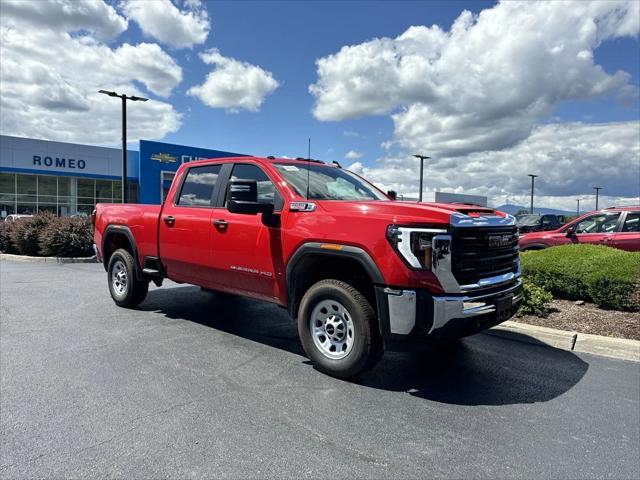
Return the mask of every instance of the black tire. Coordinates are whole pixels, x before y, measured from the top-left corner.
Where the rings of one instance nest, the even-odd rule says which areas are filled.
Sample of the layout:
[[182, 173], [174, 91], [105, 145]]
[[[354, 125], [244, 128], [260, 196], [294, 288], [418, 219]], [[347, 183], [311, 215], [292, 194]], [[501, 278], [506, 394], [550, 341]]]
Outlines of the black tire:
[[[355, 377], [360, 373], [374, 366], [382, 356], [383, 348], [375, 313], [365, 296], [352, 286], [342, 281], [327, 278], [312, 285], [302, 298], [298, 314], [298, 332], [303, 347], [308, 357], [318, 370], [335, 377], [345, 379]], [[330, 358], [331, 352], [323, 353], [320, 346], [316, 345], [312, 331], [311, 320], [315, 307], [326, 301], [335, 302], [344, 307], [351, 322], [353, 335], [350, 349], [342, 359]]]
[[[138, 305], [145, 299], [148, 292], [149, 282], [138, 277], [135, 267], [135, 261], [131, 254], [125, 249], [118, 249], [112, 255], [109, 260], [108, 271], [108, 282], [109, 290], [113, 300], [119, 307], [132, 308]], [[124, 283], [114, 281], [114, 270], [124, 271], [126, 276]]]

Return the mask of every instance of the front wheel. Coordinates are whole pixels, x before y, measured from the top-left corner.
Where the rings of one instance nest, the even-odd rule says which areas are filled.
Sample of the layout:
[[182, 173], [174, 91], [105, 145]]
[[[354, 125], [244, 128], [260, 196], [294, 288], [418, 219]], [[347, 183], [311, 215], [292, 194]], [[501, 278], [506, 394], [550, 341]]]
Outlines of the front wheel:
[[118, 249], [112, 255], [109, 261], [108, 270], [108, 275], [109, 289], [113, 300], [118, 306], [130, 308], [138, 305], [144, 300], [148, 292], [149, 282], [143, 279], [138, 279], [135, 269], [135, 261], [131, 254], [125, 249]]
[[329, 279], [317, 282], [305, 294], [301, 302], [298, 317], [298, 330], [302, 345], [308, 357], [320, 371], [339, 378], [350, 378], [371, 367], [379, 360], [383, 352], [382, 343], [378, 329], [375, 312], [365, 297], [354, 287], [342, 281]]

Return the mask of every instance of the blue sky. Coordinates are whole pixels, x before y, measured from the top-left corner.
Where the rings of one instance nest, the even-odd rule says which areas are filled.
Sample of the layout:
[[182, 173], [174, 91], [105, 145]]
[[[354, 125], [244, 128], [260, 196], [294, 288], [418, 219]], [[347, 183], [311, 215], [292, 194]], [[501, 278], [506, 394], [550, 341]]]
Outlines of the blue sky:
[[7, 1], [2, 4], [3, 106], [1, 133], [117, 146], [119, 142], [119, 108], [109, 99], [95, 95], [96, 88], [119, 89], [147, 96], [153, 101], [129, 106], [130, 137], [261, 155], [306, 156], [307, 138], [312, 137], [312, 157], [342, 162], [382, 186], [410, 194], [417, 193], [417, 167], [410, 155], [418, 150], [434, 157], [427, 167], [425, 188], [487, 195], [495, 202], [526, 202], [529, 172], [541, 174], [539, 193], [548, 206], [569, 208], [580, 195], [588, 199], [592, 182], [605, 183], [604, 199], [612, 203], [639, 201], [640, 189], [640, 138], [638, 94], [640, 83], [639, 9], [636, 1], [514, 3], [430, 1], [358, 2], [147, 0], [79, 0], [65, 11], [56, 0], [29, 2]]
[[[187, 80], [175, 90], [171, 100], [185, 115], [182, 129], [163, 138], [168, 142], [263, 155], [306, 156], [308, 136], [312, 138], [312, 154], [318, 158], [343, 162], [345, 153], [351, 150], [362, 152], [364, 161], [371, 162], [383, 154], [380, 143], [392, 136], [393, 124], [389, 116], [381, 115], [338, 122], [323, 122], [314, 118], [311, 112], [314, 100], [307, 87], [317, 80], [315, 60], [338, 51], [342, 46], [356, 44], [378, 37], [395, 37], [413, 25], [439, 25], [447, 30], [464, 9], [476, 13], [493, 6], [496, 2], [414, 1], [382, 2], [348, 1], [342, 2], [311, 2], [226, 1], [206, 3], [212, 22], [212, 30], [205, 44], [192, 50], [171, 52], [179, 58]], [[271, 72], [283, 84], [267, 100], [259, 113], [248, 112], [228, 113], [221, 109], [211, 109], [185, 93], [191, 83], [199, 83], [210, 68], [200, 61], [195, 52], [216, 47], [225, 55], [258, 65]], [[605, 122], [639, 119], [639, 109], [619, 104], [611, 95], [593, 100], [566, 101], [559, 104], [552, 115], [564, 121]], [[638, 55], [639, 39], [626, 37], [604, 42], [595, 52], [595, 60], [608, 72], [623, 70], [631, 74], [633, 83], [639, 85], [640, 61]], [[137, 25], [132, 24], [125, 38], [133, 42], [140, 41], [144, 36]], [[359, 136], [345, 136], [344, 132], [356, 132]]]

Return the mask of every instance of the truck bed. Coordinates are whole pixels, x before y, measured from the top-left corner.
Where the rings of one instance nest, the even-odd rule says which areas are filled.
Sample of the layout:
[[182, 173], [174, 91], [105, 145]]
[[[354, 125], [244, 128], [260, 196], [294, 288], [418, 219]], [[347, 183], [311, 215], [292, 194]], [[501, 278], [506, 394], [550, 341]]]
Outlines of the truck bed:
[[96, 205], [94, 233], [97, 247], [102, 257], [103, 249], [102, 238], [107, 227], [114, 228], [120, 228], [124, 231], [128, 230], [135, 239], [135, 244], [137, 248], [137, 257], [139, 261], [148, 256], [158, 257], [158, 225], [161, 209], [161, 205], [133, 204], [100, 204]]

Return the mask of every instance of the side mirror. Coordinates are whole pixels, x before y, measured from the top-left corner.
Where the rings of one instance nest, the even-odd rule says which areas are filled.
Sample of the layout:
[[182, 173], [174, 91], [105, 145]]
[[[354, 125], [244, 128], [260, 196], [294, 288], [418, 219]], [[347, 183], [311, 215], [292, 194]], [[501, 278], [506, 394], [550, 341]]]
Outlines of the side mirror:
[[397, 200], [397, 192], [392, 190], [388, 190], [390, 191], [387, 191], [387, 196], [392, 200]]
[[254, 180], [237, 180], [229, 182], [227, 194], [227, 208], [231, 213], [248, 214], [256, 214], [260, 213], [269, 214], [273, 213], [275, 205], [271, 204], [259, 203], [257, 197], [257, 182]]
[[575, 234], [575, 228], [572, 226], [566, 230], [566, 236], [569, 237], [573, 237]]

